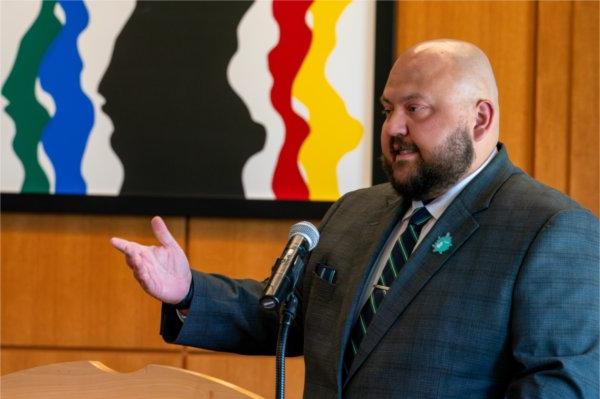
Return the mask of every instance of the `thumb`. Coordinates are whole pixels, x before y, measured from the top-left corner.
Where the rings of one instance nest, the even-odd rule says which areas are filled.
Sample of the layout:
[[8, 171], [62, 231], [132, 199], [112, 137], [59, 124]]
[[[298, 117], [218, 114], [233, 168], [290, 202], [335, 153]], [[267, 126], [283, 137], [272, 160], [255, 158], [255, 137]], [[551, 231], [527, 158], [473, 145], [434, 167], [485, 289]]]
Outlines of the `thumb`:
[[169, 231], [165, 223], [161, 217], [155, 216], [151, 221], [152, 230], [155, 236], [162, 245], [167, 247], [170, 246], [178, 245], [175, 239]]

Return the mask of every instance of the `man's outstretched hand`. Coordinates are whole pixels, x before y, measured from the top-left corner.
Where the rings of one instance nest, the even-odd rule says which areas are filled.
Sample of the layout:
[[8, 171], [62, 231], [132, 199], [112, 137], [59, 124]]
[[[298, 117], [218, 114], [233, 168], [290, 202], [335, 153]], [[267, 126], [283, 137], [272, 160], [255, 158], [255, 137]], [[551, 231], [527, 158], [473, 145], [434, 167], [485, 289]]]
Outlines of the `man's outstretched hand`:
[[126, 262], [132, 270], [134, 276], [147, 293], [165, 303], [176, 304], [185, 298], [189, 290], [192, 278], [189, 263], [184, 252], [169, 231], [162, 218], [157, 216], [150, 220], [153, 232], [161, 246], [147, 246], [115, 237], [111, 238], [111, 244], [125, 255]]

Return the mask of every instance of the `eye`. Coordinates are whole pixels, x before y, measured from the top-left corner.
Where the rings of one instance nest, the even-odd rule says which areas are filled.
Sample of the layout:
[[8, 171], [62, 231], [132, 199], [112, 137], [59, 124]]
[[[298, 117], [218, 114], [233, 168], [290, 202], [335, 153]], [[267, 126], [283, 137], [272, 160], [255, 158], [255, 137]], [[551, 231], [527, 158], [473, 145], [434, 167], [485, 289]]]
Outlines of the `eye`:
[[431, 115], [433, 110], [431, 106], [427, 104], [420, 103], [407, 104], [405, 107], [406, 113], [416, 119], [421, 120], [427, 118]]
[[391, 114], [392, 110], [391, 109], [387, 109], [385, 108], [381, 110], [381, 114], [387, 117], [388, 116]]

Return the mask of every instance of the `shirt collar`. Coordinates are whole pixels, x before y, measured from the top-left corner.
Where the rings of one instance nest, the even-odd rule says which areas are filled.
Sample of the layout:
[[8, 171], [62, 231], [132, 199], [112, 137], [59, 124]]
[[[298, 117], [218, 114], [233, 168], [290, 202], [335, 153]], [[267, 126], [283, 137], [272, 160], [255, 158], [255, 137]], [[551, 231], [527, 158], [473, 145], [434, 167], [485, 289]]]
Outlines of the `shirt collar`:
[[[467, 185], [472, 180], [487, 166], [498, 152], [497, 148], [495, 148], [483, 164], [476, 170], [462, 179], [443, 194], [426, 205], [426, 207], [432, 216], [432, 219], [436, 220], [440, 218], [441, 216], [451, 203]], [[423, 202], [419, 201], [413, 200], [410, 208], [403, 216], [402, 220], [409, 219], [416, 209], [423, 206]]]

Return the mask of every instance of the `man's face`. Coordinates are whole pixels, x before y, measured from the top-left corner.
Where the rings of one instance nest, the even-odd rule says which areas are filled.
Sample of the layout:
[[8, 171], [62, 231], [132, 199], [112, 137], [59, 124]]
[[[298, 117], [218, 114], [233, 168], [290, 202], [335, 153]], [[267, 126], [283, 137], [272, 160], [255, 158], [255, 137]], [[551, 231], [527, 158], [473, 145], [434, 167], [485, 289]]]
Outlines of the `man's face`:
[[470, 170], [474, 157], [474, 150], [469, 118], [467, 111], [468, 105], [460, 94], [460, 87], [450, 67], [437, 57], [424, 55], [403, 57], [395, 64], [390, 75], [381, 99], [386, 116], [381, 133], [382, 161], [394, 187], [401, 195], [413, 199], [430, 199], [442, 194]]

